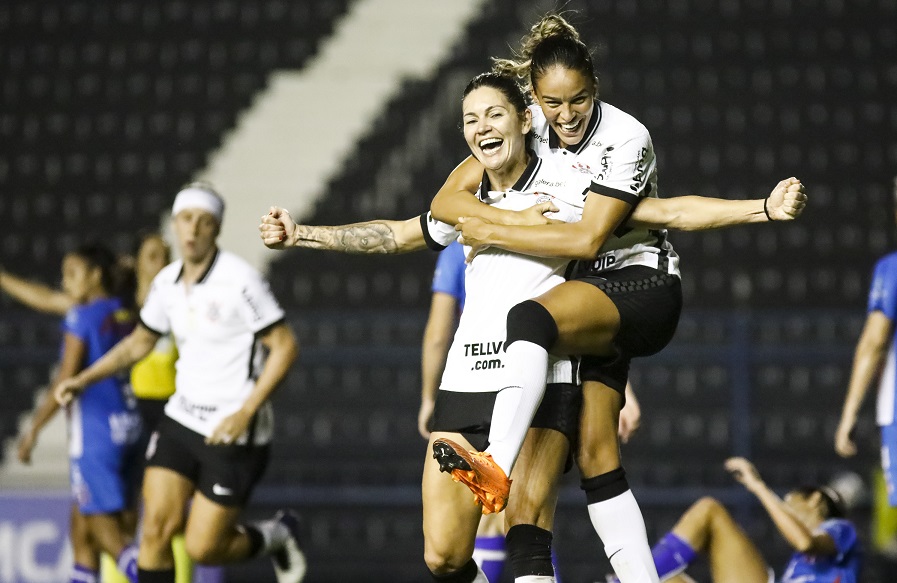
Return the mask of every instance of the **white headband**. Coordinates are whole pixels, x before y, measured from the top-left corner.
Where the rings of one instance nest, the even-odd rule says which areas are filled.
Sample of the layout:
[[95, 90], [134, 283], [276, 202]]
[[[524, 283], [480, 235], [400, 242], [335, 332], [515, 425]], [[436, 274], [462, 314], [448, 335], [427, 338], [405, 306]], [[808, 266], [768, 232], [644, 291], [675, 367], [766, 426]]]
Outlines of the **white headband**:
[[180, 212], [186, 209], [200, 209], [213, 215], [219, 224], [222, 224], [224, 209], [224, 201], [218, 196], [206, 190], [196, 187], [189, 187], [177, 193], [172, 209], [172, 216], [176, 216]]

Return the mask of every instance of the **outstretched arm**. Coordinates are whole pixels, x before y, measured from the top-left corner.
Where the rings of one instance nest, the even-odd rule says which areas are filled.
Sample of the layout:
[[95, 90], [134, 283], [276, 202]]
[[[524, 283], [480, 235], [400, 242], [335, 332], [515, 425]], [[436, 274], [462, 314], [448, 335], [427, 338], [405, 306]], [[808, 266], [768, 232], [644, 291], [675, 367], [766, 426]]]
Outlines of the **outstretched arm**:
[[263, 217], [259, 226], [260, 236], [267, 247], [274, 249], [284, 249], [288, 247], [296, 247], [327, 250], [356, 254], [391, 254], [411, 252], [427, 247], [419, 217], [403, 220], [379, 220], [335, 226], [319, 226], [299, 225], [294, 222], [288, 211], [278, 207], [272, 207], [269, 213]]
[[0, 269], [0, 288], [17, 301], [35, 310], [55, 315], [65, 315], [76, 303], [65, 293], [40, 283], [24, 279]]
[[770, 516], [779, 531], [789, 544], [798, 552], [819, 555], [831, 556], [838, 552], [834, 541], [831, 536], [826, 533], [812, 530], [788, 507], [782, 499], [766, 486], [753, 464], [745, 458], [736, 457], [726, 460], [725, 466], [735, 479], [744, 485], [746, 489], [756, 496]]
[[799, 179], [793, 177], [779, 182], [767, 198], [746, 200], [731, 200], [692, 196], [681, 196], [664, 199], [646, 198], [637, 206], [627, 223], [631, 227], [654, 228], [667, 228], [688, 231], [706, 230], [752, 223], [764, 223], [770, 221], [789, 221], [798, 218], [806, 205], [807, 197], [805, 188]]
[[851, 457], [857, 453], [857, 448], [852, 436], [859, 411], [868, 390], [881, 371], [890, 343], [893, 331], [893, 322], [882, 311], [873, 311], [868, 314], [864, 328], [856, 348], [848, 388], [835, 438], [835, 450], [843, 457]]

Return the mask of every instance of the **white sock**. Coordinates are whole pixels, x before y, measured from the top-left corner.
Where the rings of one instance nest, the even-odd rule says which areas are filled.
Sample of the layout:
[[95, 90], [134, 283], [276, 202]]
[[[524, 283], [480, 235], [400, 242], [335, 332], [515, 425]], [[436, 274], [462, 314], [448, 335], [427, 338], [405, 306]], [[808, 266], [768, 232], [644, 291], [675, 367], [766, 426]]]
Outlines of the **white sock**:
[[518, 577], [514, 579], [515, 583], [555, 583], [555, 576], [535, 575], [527, 575], [529, 576]]
[[536, 411], [540, 404], [546, 388], [546, 380], [548, 365], [548, 352], [542, 347], [534, 343], [518, 340], [509, 345], [503, 359], [509, 380], [514, 380], [498, 393], [494, 407], [489, 437], [490, 444], [485, 452], [492, 455], [494, 461], [504, 470], [506, 475], [510, 474]]
[[238, 524], [236, 528], [245, 532], [248, 529], [252, 529], [261, 534], [263, 541], [263, 546], [259, 549], [258, 556], [263, 556], [268, 555], [282, 548], [285, 540], [289, 535], [289, 533], [284, 525], [277, 520], [269, 519], [268, 520], [254, 521], [247, 524]]
[[588, 510], [591, 521], [604, 546], [605, 552], [621, 583], [659, 583], [641, 511], [631, 491], [627, 491], [606, 501], [589, 504]]

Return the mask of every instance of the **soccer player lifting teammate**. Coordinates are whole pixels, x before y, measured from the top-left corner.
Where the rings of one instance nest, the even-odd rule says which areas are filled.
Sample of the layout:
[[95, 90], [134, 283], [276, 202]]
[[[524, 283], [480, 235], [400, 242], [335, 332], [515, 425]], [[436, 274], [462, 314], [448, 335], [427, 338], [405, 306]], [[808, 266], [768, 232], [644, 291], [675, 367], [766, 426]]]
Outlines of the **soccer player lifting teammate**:
[[[515, 304], [563, 283], [568, 260], [528, 255], [490, 247], [476, 255], [468, 268], [466, 305], [447, 362], [435, 407], [431, 445], [443, 438], [480, 450], [485, 446], [501, 368], [476, 366], [477, 355], [465, 350], [465, 344], [503, 344], [506, 312]], [[463, 94], [464, 134], [469, 147], [486, 166], [478, 196], [513, 221], [546, 222], [541, 213], [552, 208], [554, 218], [576, 222], [584, 209], [582, 193], [592, 180], [587, 174], [571, 170], [561, 157], [550, 153], [542, 159], [526, 147], [532, 115], [516, 82], [506, 75], [486, 74], [475, 77]], [[573, 367], [569, 358], [552, 358], [552, 366], [541, 374], [552, 384], [535, 418], [521, 461], [514, 470], [516, 495], [511, 498], [508, 514], [508, 549], [515, 576], [550, 576], [551, 527], [559, 479], [570, 443], [579, 429], [578, 391], [573, 382]], [[423, 216], [405, 221], [377, 221], [333, 227], [297, 226], [286, 211], [275, 207], [261, 220], [261, 238], [273, 249], [293, 246], [359, 253], [405, 252], [423, 247], [425, 240], [438, 249], [458, 237], [455, 228]], [[483, 581], [470, 556], [480, 509], [467, 503], [467, 490], [439, 477], [439, 463], [428, 457], [423, 476], [425, 557], [433, 576], [445, 581]], [[650, 199], [636, 209], [630, 221], [660, 227], [668, 221], [690, 229], [751, 222], [759, 201], [714, 201], [691, 197], [675, 202]], [[787, 180], [774, 190], [769, 207], [802, 206], [802, 193]], [[485, 512], [500, 506], [486, 494], [482, 496]], [[693, 209], [692, 213], [666, 212], [684, 206]]]
[[[461, 223], [464, 242], [475, 248], [490, 246], [540, 256], [557, 256], [580, 260], [569, 281], [513, 308], [508, 316], [504, 374], [497, 396], [487, 452], [471, 454], [449, 443], [437, 443], [434, 452], [479, 496], [505, 500], [510, 490], [507, 477], [544, 390], [550, 355], [582, 355], [583, 411], [577, 459], [592, 521], [617, 572], [624, 581], [656, 581], [640, 510], [629, 489], [621, 462], [616, 431], [630, 359], [659, 352], [673, 336], [682, 306], [677, 259], [665, 231], [629, 225], [626, 218], [657, 194], [656, 162], [649, 132], [637, 119], [598, 99], [598, 85], [589, 51], [570, 24], [552, 14], [533, 27], [517, 61], [497, 61], [498, 67], [512, 71], [530, 84], [537, 106], [531, 107], [535, 137], [533, 143], [538, 153], [556, 151], [572, 167], [593, 176], [580, 221], [558, 225], [523, 226], [498, 224], [494, 210], [473, 197], [482, 165], [470, 158], [457, 168], [430, 207], [435, 219]], [[787, 219], [798, 207], [772, 208], [765, 202], [748, 210], [756, 221]], [[804, 195], [799, 181], [790, 178], [782, 187], [796, 191], [795, 205], [803, 205]]]
[[[260, 554], [271, 555], [279, 583], [299, 583], [305, 574], [305, 560], [298, 545], [297, 518], [291, 513], [281, 512], [271, 520], [250, 524], [237, 524], [238, 516], [267, 464], [274, 419], [268, 398], [285, 376], [297, 353], [297, 344], [280, 308], [263, 278], [240, 258], [218, 248], [216, 242], [224, 212], [224, 202], [210, 185], [195, 182], [177, 193], [172, 209], [173, 225], [182, 259], [165, 267], [154, 280], [134, 331], [94, 364], [56, 388], [56, 398], [65, 405], [87, 385], [132, 365], [149, 353], [162, 335], [172, 332], [179, 350], [175, 392], [166, 406], [164, 417], [150, 441], [143, 487], [145, 509], [138, 561], [140, 583], [171, 583], [176, 579], [170, 541], [174, 535], [184, 530], [187, 552], [199, 564], [222, 564], [245, 560]], [[270, 351], [263, 364], [259, 342]], [[192, 499], [185, 526], [184, 509]]]

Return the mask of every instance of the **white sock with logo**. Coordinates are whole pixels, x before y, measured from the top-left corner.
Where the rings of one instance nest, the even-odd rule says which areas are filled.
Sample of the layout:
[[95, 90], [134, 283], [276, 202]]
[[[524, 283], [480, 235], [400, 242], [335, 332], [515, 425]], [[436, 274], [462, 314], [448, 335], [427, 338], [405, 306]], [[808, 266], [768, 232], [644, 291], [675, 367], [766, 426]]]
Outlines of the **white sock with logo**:
[[630, 489], [619, 495], [604, 501], [589, 504], [587, 508], [594, 528], [604, 545], [604, 549], [617, 576], [622, 583], [660, 583], [648, 540], [643, 517], [637, 502]]
[[489, 436], [489, 445], [486, 452], [492, 455], [493, 459], [505, 472], [509, 476], [536, 411], [540, 404], [546, 388], [546, 380], [548, 365], [548, 352], [542, 346], [526, 341], [518, 340], [508, 346], [503, 360], [508, 379], [515, 381], [500, 390], [496, 397]]

